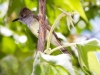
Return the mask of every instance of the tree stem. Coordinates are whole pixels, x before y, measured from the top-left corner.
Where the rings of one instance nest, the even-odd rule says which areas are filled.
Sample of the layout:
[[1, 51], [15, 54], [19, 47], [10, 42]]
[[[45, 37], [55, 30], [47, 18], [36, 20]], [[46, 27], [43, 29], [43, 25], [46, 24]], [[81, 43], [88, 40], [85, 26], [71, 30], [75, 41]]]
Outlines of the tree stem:
[[45, 12], [46, 0], [38, 0], [39, 2], [39, 31], [38, 40], [37, 51], [39, 51], [43, 52], [44, 50], [45, 43], [46, 35], [46, 29], [45, 24], [46, 26], [46, 21]]

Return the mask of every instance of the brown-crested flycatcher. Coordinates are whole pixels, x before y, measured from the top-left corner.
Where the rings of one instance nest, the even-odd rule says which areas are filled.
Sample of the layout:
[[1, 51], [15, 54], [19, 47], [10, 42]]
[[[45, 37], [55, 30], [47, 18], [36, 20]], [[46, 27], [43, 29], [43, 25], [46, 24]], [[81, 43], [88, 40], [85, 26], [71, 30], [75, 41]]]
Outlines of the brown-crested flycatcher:
[[[17, 17], [14, 21], [13, 19], [13, 22], [18, 20], [28, 26], [28, 27], [35, 36], [38, 37], [39, 24], [39, 20], [38, 16], [33, 13], [32, 11], [25, 7], [20, 11], [18, 18]], [[56, 46], [61, 46], [62, 45], [60, 41], [59, 41], [57, 36], [55, 32], [54, 31], [51, 39], [51, 43]], [[47, 28], [47, 33], [45, 34], [48, 34], [51, 28], [50, 25], [46, 25], [45, 27]], [[62, 52], [69, 53], [65, 48], [60, 48]], [[48, 23], [47, 22], [47, 24], [48, 24]], [[47, 38], [47, 37], [46, 36], [46, 38]]]

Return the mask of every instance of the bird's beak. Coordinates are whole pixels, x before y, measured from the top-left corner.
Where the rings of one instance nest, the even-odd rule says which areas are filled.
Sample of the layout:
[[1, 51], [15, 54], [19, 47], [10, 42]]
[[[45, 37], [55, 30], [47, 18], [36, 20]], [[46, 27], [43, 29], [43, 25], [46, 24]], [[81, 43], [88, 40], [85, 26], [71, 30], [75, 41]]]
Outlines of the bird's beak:
[[18, 21], [20, 19], [18, 18], [17, 18], [12, 21], [13, 22]]

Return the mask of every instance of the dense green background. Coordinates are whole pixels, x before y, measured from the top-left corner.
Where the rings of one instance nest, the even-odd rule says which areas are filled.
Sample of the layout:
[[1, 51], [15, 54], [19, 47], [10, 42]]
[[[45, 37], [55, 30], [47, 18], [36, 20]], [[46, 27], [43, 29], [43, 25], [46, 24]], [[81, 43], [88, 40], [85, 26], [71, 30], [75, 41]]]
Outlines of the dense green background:
[[[33, 58], [35, 50], [36, 52], [37, 39], [30, 31], [25, 25], [19, 22], [14, 22], [14, 23], [11, 21], [17, 17], [19, 12], [23, 7], [27, 7], [32, 10], [33, 10], [36, 15], [38, 13], [38, 0], [0, 0], [0, 75], [30, 75], [32, 72], [32, 64], [34, 60]], [[75, 14], [78, 15], [78, 18], [74, 17], [76, 16], [71, 16], [73, 17], [75, 21], [74, 26], [75, 24], [76, 31], [73, 31], [73, 27], [71, 30], [72, 30], [71, 33], [68, 29], [66, 19], [65, 17], [60, 20], [57, 28], [56, 29], [57, 32], [59, 32], [65, 36], [67, 41], [69, 42], [73, 42], [77, 39], [83, 40], [81, 37], [82, 33], [87, 34], [87, 33], [92, 36], [98, 35], [98, 32], [93, 33], [91, 33], [95, 31], [93, 27], [94, 27], [94, 24], [92, 24], [91, 20], [97, 22], [97, 25], [99, 28], [100, 22], [95, 21], [97, 20], [96, 18], [97, 16], [100, 21], [100, 1], [98, 0], [47, 0], [46, 7], [46, 15], [50, 24], [52, 25], [56, 18], [61, 12], [58, 8], [60, 8], [67, 11], [76, 11], [80, 14]], [[74, 58], [73, 64], [76, 66], [76, 70], [80, 68], [78, 61], [77, 63], [77, 58]], [[26, 40], [22, 41], [20, 40], [24, 39]], [[88, 38], [86, 37], [85, 37], [83, 38]], [[37, 10], [35, 10], [36, 8]], [[100, 39], [99, 37], [98, 39]]]

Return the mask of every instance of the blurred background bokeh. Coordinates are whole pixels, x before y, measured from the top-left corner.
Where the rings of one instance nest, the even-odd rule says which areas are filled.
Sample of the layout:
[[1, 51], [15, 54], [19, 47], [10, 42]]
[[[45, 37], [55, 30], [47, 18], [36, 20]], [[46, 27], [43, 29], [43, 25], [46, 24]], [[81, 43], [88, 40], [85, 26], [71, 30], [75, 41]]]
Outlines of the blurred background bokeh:
[[[32, 72], [32, 66], [34, 59], [33, 60], [34, 53], [36, 50], [37, 43], [37, 39], [30, 31], [27, 27], [27, 26], [19, 22], [13, 22], [11, 21], [18, 17], [19, 12], [23, 7], [27, 7], [31, 10], [36, 14], [38, 14], [38, 0], [0, 0], [0, 75], [30, 75]], [[64, 40], [61, 42], [78, 42], [87, 40], [92, 38], [96, 38], [100, 40], [100, 0], [47, 0], [46, 7], [46, 15], [50, 25], [52, 25], [55, 20], [57, 17], [61, 12], [58, 8], [60, 8], [68, 12], [70, 12], [74, 11], [78, 13], [73, 16], [72, 16], [74, 20], [74, 25], [76, 29], [72, 28], [71, 27], [71, 31], [68, 30], [66, 18], [64, 17], [60, 20], [57, 27], [55, 31], [59, 33], [57, 34]], [[78, 59], [75, 59], [73, 62], [76, 67], [79, 68], [78, 62], [74, 61]], [[61, 34], [64, 36], [63, 38], [61, 35]]]

